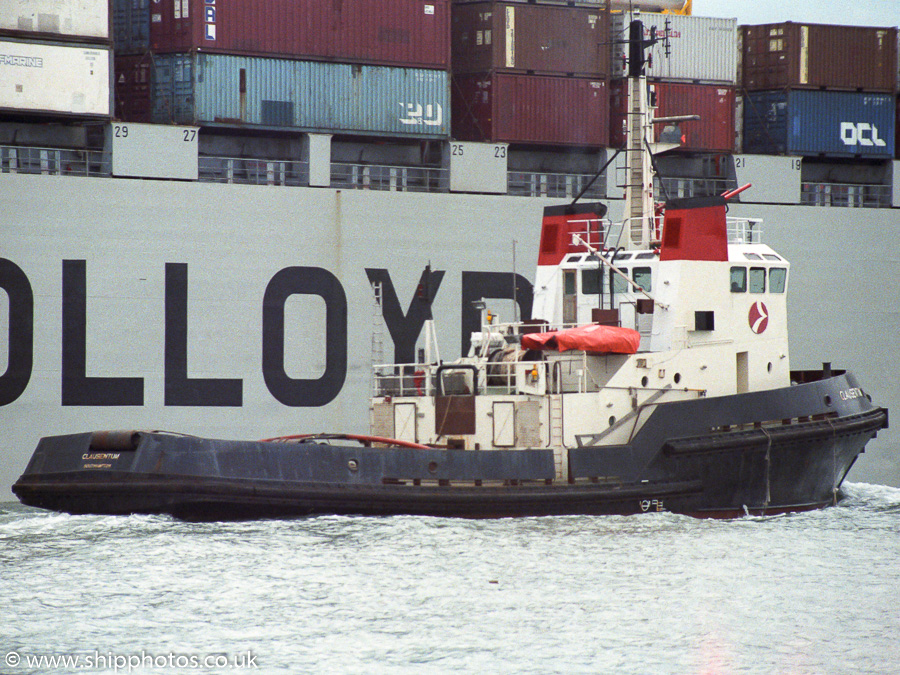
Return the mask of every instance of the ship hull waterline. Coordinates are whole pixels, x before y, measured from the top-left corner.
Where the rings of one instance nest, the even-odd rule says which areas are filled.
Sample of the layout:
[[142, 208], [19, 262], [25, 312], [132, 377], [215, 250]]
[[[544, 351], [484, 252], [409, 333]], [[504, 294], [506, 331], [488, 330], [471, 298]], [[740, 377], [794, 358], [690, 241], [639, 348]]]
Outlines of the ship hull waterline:
[[[227, 520], [321, 515], [412, 515], [473, 518], [522, 517], [560, 515], [626, 515], [662, 511], [712, 517], [731, 517], [807, 510], [828, 506], [839, 501], [841, 483], [869, 440], [888, 424], [887, 411], [862, 399], [854, 410], [828, 415], [816, 412], [778, 425], [748, 423], [703, 434], [686, 434], [653, 440], [653, 448], [641, 447], [640, 434], [633, 445], [598, 449], [602, 454], [587, 462], [591, 448], [571, 449], [569, 481], [552, 478], [552, 450], [501, 450], [479, 451], [352, 446], [348, 444], [226, 441], [150, 432], [98, 432], [43, 438], [14, 491], [23, 504], [76, 514], [168, 514], [187, 520]], [[685, 405], [658, 408], [683, 419]]]

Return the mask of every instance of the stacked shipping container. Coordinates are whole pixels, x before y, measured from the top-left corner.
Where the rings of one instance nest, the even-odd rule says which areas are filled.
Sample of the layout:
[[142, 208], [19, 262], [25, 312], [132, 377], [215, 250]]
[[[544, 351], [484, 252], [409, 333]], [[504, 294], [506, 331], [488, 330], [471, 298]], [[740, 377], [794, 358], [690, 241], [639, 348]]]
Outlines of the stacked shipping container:
[[[624, 77], [627, 70], [627, 39], [631, 20], [640, 19], [644, 26], [644, 35], [648, 40], [652, 31], [660, 40], [649, 50], [650, 60], [646, 70], [651, 91], [650, 101], [656, 103], [655, 117], [698, 115], [702, 119], [673, 125], [669, 130], [675, 138], [682, 138], [681, 149], [696, 152], [731, 152], [734, 148], [735, 127], [734, 116], [735, 86], [737, 71], [737, 37], [735, 20], [694, 16], [625, 12], [613, 15], [611, 36], [613, 75], [618, 78]], [[627, 106], [625, 80], [617, 79], [611, 83], [611, 119], [610, 146], [619, 147], [624, 146]], [[657, 136], [664, 130], [656, 127]]]
[[[656, 102], [656, 117], [667, 117], [691, 114], [700, 116], [700, 121], [687, 121], [675, 126], [683, 150], [691, 151], [728, 153], [733, 151], [735, 135], [735, 91], [733, 86], [723, 85], [700, 85], [658, 81], [650, 84], [651, 98]], [[610, 131], [610, 146], [621, 147], [625, 145], [625, 124], [627, 105], [625, 80], [615, 80], [611, 87], [611, 117], [613, 121]], [[657, 138], [665, 130], [657, 125]]]
[[[115, 0], [116, 43], [132, 47], [132, 51], [152, 54], [152, 58], [137, 58], [137, 54], [117, 57], [119, 114], [130, 119], [193, 124], [407, 137], [449, 138], [450, 0], [355, 0], [351, 2], [321, 2], [317, 0], [254, 0], [217, 4], [215, 0], [160, 0], [145, 7], [144, 0]], [[144, 72], [149, 62], [151, 78], [149, 90]], [[140, 31], [149, 26], [146, 43]], [[139, 102], [126, 107], [124, 101]]]
[[589, 7], [492, 1], [453, 4], [453, 54], [453, 136], [461, 140], [533, 144], [605, 146], [608, 141], [609, 115], [608, 80], [609, 67], [608, 38], [609, 12], [599, 3]]
[[895, 153], [895, 93], [897, 82], [897, 29], [788, 23], [742, 27], [742, 82], [745, 93], [743, 105], [743, 150], [752, 153], [836, 157], [889, 158]]
[[29, 112], [44, 115], [91, 118], [110, 116], [110, 84], [109, 13], [107, 0], [31, 0], [27, 2], [0, 2], [0, 62], [0, 111], [11, 113]]

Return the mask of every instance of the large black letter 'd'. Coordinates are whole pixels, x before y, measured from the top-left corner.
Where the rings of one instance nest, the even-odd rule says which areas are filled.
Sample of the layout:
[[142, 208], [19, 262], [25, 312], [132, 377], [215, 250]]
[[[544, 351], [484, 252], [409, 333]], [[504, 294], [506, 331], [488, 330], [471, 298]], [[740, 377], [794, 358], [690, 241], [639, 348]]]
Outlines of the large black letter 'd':
[[62, 283], [62, 366], [61, 401], [63, 406], [143, 406], [143, 378], [107, 377], [87, 377], [86, 372], [87, 329], [86, 324], [86, 260], [63, 260]]
[[[270, 281], [264, 294], [262, 324], [263, 333], [262, 356], [263, 374], [266, 385], [273, 397], [285, 405], [295, 407], [317, 407], [326, 405], [341, 392], [347, 373], [348, 343], [346, 295], [340, 282], [329, 270], [313, 267], [288, 267], [277, 272]], [[325, 372], [318, 379], [296, 379], [288, 376], [285, 369], [285, 305], [288, 298], [293, 294], [317, 295], [324, 299], [326, 307], [325, 325], [322, 336], [325, 346]]]
[[463, 271], [462, 276], [461, 341], [462, 354], [467, 354], [470, 347], [472, 333], [481, 330], [481, 319], [479, 311], [471, 304], [481, 299], [516, 299], [522, 321], [531, 318], [533, 299], [533, 286], [524, 276], [502, 272], [471, 272]]
[[33, 292], [29, 281], [23, 270], [9, 260], [0, 258], [0, 288], [9, 295], [9, 326], [8, 361], [6, 372], [0, 376], [0, 406], [6, 405], [18, 399], [25, 390], [30, 380], [33, 364], [33, 335], [34, 301]]

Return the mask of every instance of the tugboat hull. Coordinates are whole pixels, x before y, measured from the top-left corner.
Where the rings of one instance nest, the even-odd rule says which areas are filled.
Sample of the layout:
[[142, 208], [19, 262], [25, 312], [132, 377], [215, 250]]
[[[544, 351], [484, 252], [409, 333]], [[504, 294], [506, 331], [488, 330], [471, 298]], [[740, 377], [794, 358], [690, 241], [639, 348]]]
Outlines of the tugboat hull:
[[481, 518], [578, 514], [595, 515], [669, 511], [701, 516], [722, 517], [812, 509], [835, 503], [844, 477], [870, 438], [887, 425], [887, 411], [871, 404], [848, 374], [774, 391], [659, 405], [627, 446], [590, 445], [590, 439], [569, 451], [569, 481], [556, 480], [552, 449], [474, 451], [434, 448], [366, 447], [309, 440], [303, 443], [226, 441], [150, 432], [97, 432], [42, 438], [25, 472], [12, 489], [24, 504], [66, 512], [103, 514], [164, 513], [191, 520], [305, 516], [317, 514], [414, 515]]

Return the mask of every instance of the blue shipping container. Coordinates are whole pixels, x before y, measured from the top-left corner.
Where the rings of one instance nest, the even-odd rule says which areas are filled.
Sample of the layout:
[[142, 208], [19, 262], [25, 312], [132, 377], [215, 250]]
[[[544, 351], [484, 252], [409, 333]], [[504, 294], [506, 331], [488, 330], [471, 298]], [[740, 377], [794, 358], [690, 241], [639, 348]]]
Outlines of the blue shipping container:
[[424, 69], [343, 64], [198, 53], [155, 56], [152, 110], [154, 122], [217, 126], [262, 128], [426, 138], [448, 138], [450, 132], [449, 77], [447, 71]]
[[895, 122], [893, 96], [888, 94], [810, 90], [777, 90], [746, 93], [744, 101], [743, 124], [743, 152], [757, 154], [819, 155], [839, 157], [892, 157], [895, 140]]
[[149, 50], [150, 17], [149, 6], [150, 0], [112, 0], [114, 50], [117, 55], [136, 54], [143, 53]]

